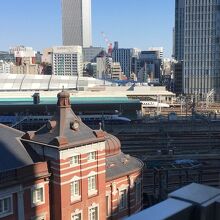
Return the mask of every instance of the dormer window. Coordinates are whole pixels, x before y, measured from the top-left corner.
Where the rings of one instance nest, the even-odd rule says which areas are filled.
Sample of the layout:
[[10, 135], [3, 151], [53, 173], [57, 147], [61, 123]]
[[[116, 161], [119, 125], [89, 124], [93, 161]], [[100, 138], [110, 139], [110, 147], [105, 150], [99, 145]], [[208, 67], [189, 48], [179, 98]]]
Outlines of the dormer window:
[[80, 164], [80, 156], [79, 155], [75, 155], [71, 157], [70, 162], [70, 166], [76, 166]]
[[91, 161], [95, 161], [96, 159], [96, 151], [92, 151], [94, 152], [89, 152], [88, 155], [88, 161], [90, 162]]

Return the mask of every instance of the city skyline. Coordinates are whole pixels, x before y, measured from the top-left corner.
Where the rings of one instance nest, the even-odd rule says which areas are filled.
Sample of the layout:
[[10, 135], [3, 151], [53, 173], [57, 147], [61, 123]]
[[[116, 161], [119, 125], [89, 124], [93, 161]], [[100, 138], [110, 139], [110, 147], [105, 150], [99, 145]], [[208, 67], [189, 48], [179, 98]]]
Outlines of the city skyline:
[[[164, 4], [162, 0], [148, 1], [140, 1], [138, 5], [133, 1], [128, 1], [122, 0], [118, 1], [114, 0], [106, 0], [105, 4], [100, 4], [100, 0], [92, 0], [92, 16], [93, 38], [93, 46], [106, 46], [103, 38], [100, 32], [104, 31], [111, 42], [119, 41], [119, 47], [136, 47], [145, 50], [152, 46], [163, 46], [165, 50], [165, 57], [170, 57], [172, 53], [172, 45], [173, 41], [172, 36], [172, 29], [174, 25], [174, 1], [169, 1]], [[11, 46], [22, 44], [26, 46], [31, 46], [35, 49], [38, 50], [55, 45], [62, 45], [62, 29], [61, 4], [61, 0], [48, 0], [41, 3], [41, 0], [32, 3], [31, 5], [27, 4], [27, 0], [22, 0], [18, 2], [8, 0], [7, 2], [3, 2], [1, 6], [2, 8], [1, 19], [0, 23], [4, 30], [1, 35], [0, 50], [7, 50]]]

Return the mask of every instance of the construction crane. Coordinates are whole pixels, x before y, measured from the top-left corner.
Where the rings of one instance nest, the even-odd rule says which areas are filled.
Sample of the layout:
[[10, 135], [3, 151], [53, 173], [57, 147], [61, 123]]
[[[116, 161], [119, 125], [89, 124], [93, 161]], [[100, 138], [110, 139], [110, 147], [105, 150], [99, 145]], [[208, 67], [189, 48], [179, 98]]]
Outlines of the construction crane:
[[112, 50], [113, 52], [112, 44], [109, 40], [104, 32], [101, 32], [101, 34], [104, 40], [107, 45], [107, 50], [103, 57], [105, 57], [105, 68], [104, 79], [106, 79], [106, 76], [111, 76], [112, 70], [110, 58], [112, 57]]
[[112, 54], [113, 49], [112, 44], [109, 40], [105, 33], [103, 32], [101, 32], [102, 35], [107, 45], [107, 52], [108, 56], [110, 56], [111, 58]]

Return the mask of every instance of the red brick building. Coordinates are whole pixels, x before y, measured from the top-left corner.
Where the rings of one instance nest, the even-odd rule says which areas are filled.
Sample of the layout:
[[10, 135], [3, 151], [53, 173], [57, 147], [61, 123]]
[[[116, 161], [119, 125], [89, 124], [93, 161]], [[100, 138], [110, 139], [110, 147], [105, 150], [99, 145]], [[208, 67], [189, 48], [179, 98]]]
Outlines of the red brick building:
[[[70, 106], [69, 94], [64, 91], [58, 94], [57, 111], [53, 118], [45, 125], [36, 132], [28, 132], [25, 134], [5, 126], [0, 126], [0, 132], [4, 129], [5, 136], [0, 135], [0, 157], [5, 154], [5, 164], [8, 161], [9, 165], [0, 169], [0, 219], [16, 219], [47, 220], [51, 219], [58, 220], [79, 220], [81, 219], [88, 220], [121, 219], [141, 210], [142, 206], [142, 173], [143, 163], [137, 159], [122, 153], [120, 142], [117, 138], [101, 130], [94, 131], [85, 125], [73, 112]], [[8, 160], [13, 161], [18, 160], [18, 163], [13, 163]], [[2, 145], [5, 150], [1, 151]]]

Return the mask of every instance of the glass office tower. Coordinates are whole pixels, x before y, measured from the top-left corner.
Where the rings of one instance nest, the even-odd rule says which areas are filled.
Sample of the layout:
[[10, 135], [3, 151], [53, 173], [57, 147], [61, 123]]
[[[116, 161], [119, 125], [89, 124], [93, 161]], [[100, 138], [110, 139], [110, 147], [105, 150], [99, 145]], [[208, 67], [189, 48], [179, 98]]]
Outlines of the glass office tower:
[[176, 0], [175, 34], [175, 56], [177, 60], [183, 59], [183, 89], [185, 94], [201, 94], [207, 93], [213, 89], [220, 89], [220, 25], [220, 0]]

